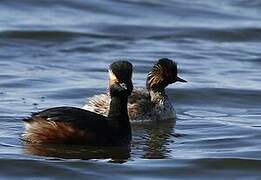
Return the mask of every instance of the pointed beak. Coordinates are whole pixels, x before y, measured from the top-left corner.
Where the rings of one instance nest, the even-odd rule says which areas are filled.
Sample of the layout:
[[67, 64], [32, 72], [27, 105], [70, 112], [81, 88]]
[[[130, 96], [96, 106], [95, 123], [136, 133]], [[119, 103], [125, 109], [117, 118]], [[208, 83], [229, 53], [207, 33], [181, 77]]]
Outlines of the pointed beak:
[[181, 82], [187, 82], [187, 81], [179, 77], [177, 77], [176, 81]]

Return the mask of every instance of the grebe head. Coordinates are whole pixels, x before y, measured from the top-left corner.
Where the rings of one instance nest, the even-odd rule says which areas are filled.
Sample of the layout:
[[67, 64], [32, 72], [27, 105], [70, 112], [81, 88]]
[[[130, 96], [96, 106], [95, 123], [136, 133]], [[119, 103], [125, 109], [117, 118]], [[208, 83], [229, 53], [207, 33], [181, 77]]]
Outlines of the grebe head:
[[170, 84], [174, 83], [178, 81], [181, 82], [187, 82], [187, 81], [177, 76], [177, 64], [173, 60], [166, 58], [161, 58], [163, 59], [159, 59], [157, 63], [153, 66], [151, 70], [148, 74], [146, 84], [148, 90], [151, 91], [164, 91], [165, 88]]
[[133, 89], [132, 76], [132, 74], [133, 68], [131, 63], [127, 61], [115, 61], [117, 62], [113, 62], [109, 67], [109, 87], [110, 95], [112, 96], [116, 96], [121, 94], [125, 94], [128, 96], [130, 95]]

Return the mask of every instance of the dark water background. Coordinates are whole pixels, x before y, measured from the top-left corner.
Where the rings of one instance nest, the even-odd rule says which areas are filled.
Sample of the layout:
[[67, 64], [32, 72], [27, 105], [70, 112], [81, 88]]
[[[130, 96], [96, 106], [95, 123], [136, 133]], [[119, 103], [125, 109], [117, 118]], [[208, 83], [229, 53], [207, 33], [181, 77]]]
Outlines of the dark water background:
[[[57, 1], [47, 0], [2, 0], [0, 4], [0, 165], [0, 179], [53, 179], [89, 179], [102, 178], [115, 179], [230, 179], [261, 179], [261, 49], [261, 1], [257, 0], [167, 0], [163, 1], [151, 0], [89, 0], [61, 0]], [[180, 136], [175, 136], [173, 123], [138, 125], [134, 125], [133, 130], [134, 138], [131, 152], [115, 148], [108, 149], [76, 147], [34, 147], [24, 146], [19, 138], [23, 130], [21, 119], [33, 112], [50, 107], [63, 105], [82, 106], [88, 97], [106, 91], [107, 83], [107, 66], [112, 60], [126, 58], [135, 65], [134, 86], [144, 86], [146, 74], [154, 62], [161, 57], [173, 58], [178, 62], [180, 75], [190, 83], [170, 85], [167, 92], [173, 100], [178, 117], [175, 130]]]

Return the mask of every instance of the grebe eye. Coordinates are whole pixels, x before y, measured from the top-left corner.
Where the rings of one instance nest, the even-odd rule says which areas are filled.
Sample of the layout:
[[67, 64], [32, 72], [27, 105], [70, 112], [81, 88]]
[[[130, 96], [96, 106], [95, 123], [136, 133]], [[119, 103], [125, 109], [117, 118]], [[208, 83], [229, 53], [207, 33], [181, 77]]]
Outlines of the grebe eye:
[[126, 94], [128, 91], [129, 90], [127, 85], [124, 83], [117, 83], [113, 84], [110, 88], [110, 92], [111, 96], [120, 96]]
[[125, 90], [127, 90], [127, 85], [124, 83], [120, 83], [119, 85]]

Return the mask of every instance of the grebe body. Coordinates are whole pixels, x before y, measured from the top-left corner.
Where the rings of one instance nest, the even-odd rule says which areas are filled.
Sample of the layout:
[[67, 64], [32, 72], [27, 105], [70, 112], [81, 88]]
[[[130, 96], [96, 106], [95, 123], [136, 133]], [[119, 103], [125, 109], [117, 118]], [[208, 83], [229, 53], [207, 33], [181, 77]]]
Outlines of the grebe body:
[[31, 143], [44, 144], [81, 144], [91, 146], [120, 146], [129, 144], [131, 140], [131, 127], [129, 121], [127, 106], [128, 98], [132, 91], [133, 87], [131, 79], [132, 73], [132, 64], [126, 61], [118, 61], [110, 64], [109, 77], [110, 105], [108, 111], [108, 116], [106, 117], [102, 115], [79, 108], [73, 107], [58, 107], [52, 108], [33, 114], [31, 117], [24, 119], [25, 127], [25, 131], [22, 137], [23, 140]]

